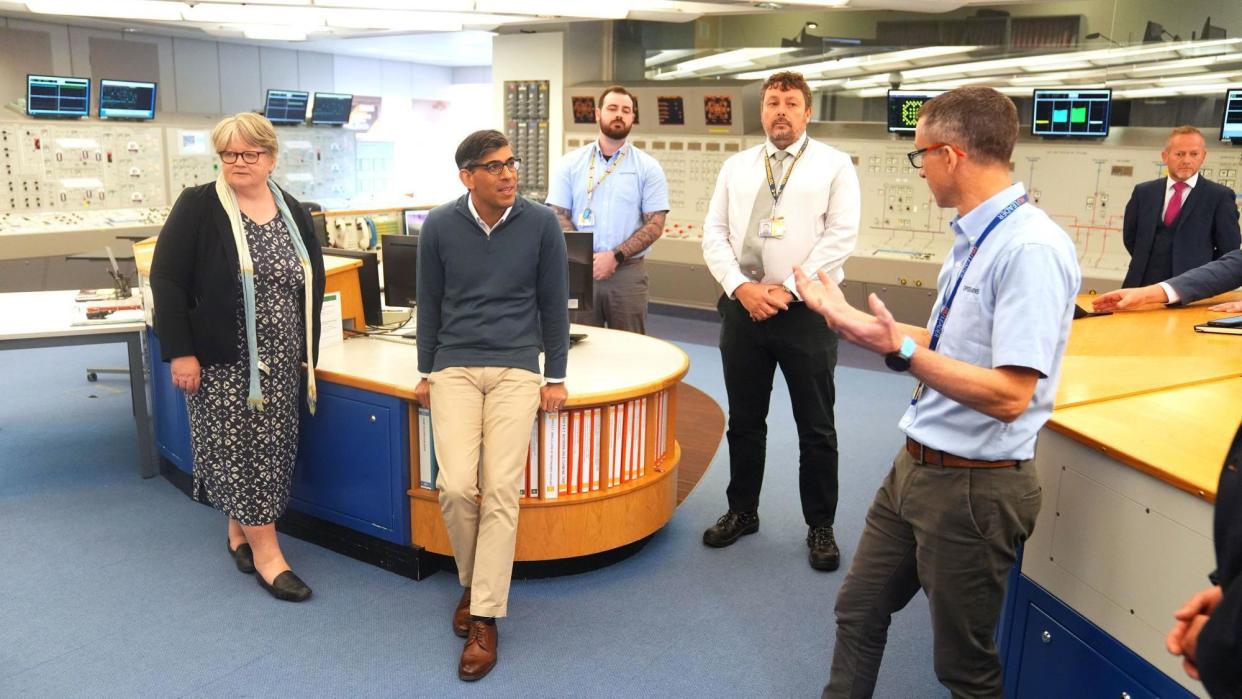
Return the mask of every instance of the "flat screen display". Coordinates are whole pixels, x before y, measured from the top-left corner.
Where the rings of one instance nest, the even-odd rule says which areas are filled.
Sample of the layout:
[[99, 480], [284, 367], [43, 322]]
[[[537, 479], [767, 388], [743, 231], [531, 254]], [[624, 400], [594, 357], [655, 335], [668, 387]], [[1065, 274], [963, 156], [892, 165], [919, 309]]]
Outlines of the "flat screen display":
[[311, 116], [311, 123], [318, 125], [343, 125], [349, 121], [354, 95], [346, 94], [315, 92]]
[[1033, 95], [1032, 134], [1037, 136], [1102, 138], [1108, 135], [1110, 123], [1111, 89], [1035, 89]]
[[75, 118], [89, 116], [90, 78], [61, 77], [57, 76], [27, 75], [26, 112], [29, 116]]
[[98, 115], [102, 119], [118, 119], [149, 120], [155, 117], [157, 83], [145, 82], [101, 79], [99, 89]]
[[405, 234], [412, 235], [418, 234], [429, 213], [428, 209], [408, 209], [404, 211], [404, 216]]
[[1242, 88], [1228, 90], [1226, 94], [1226, 101], [1222, 119], [1221, 136], [1221, 141], [1229, 141], [1233, 139], [1242, 139]]
[[887, 128], [888, 132], [911, 134], [915, 132], [919, 113], [924, 103], [942, 92], [938, 91], [889, 90], [887, 94]]
[[565, 238], [567, 253], [569, 286], [568, 309], [572, 311], [593, 311], [593, 267], [594, 253], [592, 232], [566, 231]]
[[380, 238], [383, 262], [384, 296], [385, 305], [396, 307], [408, 307], [412, 308], [416, 306], [417, 279], [417, 252], [419, 235], [385, 235]]
[[264, 115], [271, 123], [286, 125], [303, 123], [306, 119], [306, 113], [309, 100], [309, 93], [305, 91], [298, 91], [269, 89], [267, 92]]

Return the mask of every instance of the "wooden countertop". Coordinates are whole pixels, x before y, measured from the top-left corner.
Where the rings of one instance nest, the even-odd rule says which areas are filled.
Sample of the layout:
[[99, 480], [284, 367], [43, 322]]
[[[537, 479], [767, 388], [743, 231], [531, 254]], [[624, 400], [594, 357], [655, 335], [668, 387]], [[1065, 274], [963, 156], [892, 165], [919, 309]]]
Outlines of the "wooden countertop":
[[[568, 407], [617, 401], [648, 394], [679, 382], [689, 368], [689, 358], [681, 349], [671, 343], [641, 335], [600, 328], [573, 325], [571, 331], [587, 333], [588, 338], [570, 348], [566, 384], [569, 394]], [[317, 376], [325, 380], [412, 400], [420, 377], [417, 371], [417, 346], [411, 342], [383, 340], [370, 337], [353, 337], [336, 346], [321, 347]]]
[[[1184, 308], [1154, 306], [1148, 309], [1074, 321], [1063, 364], [1055, 409], [1048, 427], [1104, 452], [1171, 485], [1212, 502], [1225, 453], [1242, 418], [1242, 337], [1197, 333], [1192, 326], [1222, 315], [1206, 310], [1209, 305], [1228, 300], [1242, 300], [1241, 292], [1232, 292]], [[1081, 296], [1078, 303], [1089, 309], [1090, 296]]]
[[[157, 236], [153, 236], [143, 240], [133, 243], [133, 253], [137, 268], [140, 274], [144, 276], [149, 276], [151, 262], [153, 257]], [[331, 249], [326, 249], [324, 253], [325, 273], [329, 275], [349, 269], [361, 267], [361, 260], [350, 258], [331, 256]]]

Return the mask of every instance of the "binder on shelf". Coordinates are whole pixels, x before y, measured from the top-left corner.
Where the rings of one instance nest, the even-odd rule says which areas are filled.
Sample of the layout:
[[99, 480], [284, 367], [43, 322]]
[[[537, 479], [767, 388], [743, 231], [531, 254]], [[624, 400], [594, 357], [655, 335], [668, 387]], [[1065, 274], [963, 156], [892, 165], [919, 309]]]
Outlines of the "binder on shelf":
[[644, 477], [645, 475], [647, 456], [647, 425], [648, 403], [646, 399], [637, 399], [637, 404], [639, 408], [640, 424], [638, 435], [638, 458], [639, 477]]
[[619, 433], [619, 405], [613, 405], [608, 408], [609, 419], [610, 451], [609, 455], [608, 486], [614, 487], [620, 484], [619, 471], [621, 443]]
[[601, 460], [600, 453], [601, 437], [602, 409], [598, 407], [592, 409], [591, 464], [592, 469], [591, 486], [592, 491], [600, 490], [601, 486], [600, 474]]
[[433, 430], [430, 409], [419, 407], [418, 412], [419, 452], [419, 487], [429, 489], [435, 489], [435, 484], [438, 473], [438, 465], [435, 455]]
[[558, 415], [557, 441], [558, 445], [559, 469], [557, 487], [560, 494], [568, 494], [568, 490], [569, 434], [569, 413], [561, 410]]
[[580, 493], [580, 476], [581, 442], [579, 438], [582, 415], [580, 410], [569, 411], [568, 419], [569, 431], [568, 445], [569, 449], [568, 468], [568, 487], [570, 495]]
[[554, 499], [558, 497], [559, 456], [557, 448], [559, 419], [557, 412], [543, 412], [540, 417], [542, 424], [542, 451], [541, 456], [542, 470], [541, 496], [545, 499]]

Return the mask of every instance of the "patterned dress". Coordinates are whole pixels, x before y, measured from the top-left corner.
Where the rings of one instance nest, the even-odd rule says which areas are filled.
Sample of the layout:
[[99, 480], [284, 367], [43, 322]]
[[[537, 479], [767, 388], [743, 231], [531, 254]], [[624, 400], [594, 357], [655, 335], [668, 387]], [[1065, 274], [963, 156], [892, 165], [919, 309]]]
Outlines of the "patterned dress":
[[266, 404], [262, 413], [247, 407], [249, 380], [244, 310], [239, 284], [237, 327], [241, 361], [202, 367], [201, 388], [187, 398], [194, 460], [194, 493], [197, 500], [205, 492], [207, 502], [245, 526], [269, 525], [282, 515], [288, 503], [298, 440], [300, 388], [303, 380], [301, 366], [305, 343], [302, 269], [286, 225], [279, 215], [261, 226], [243, 215], [242, 220], [255, 271], [256, 329], [261, 387]]

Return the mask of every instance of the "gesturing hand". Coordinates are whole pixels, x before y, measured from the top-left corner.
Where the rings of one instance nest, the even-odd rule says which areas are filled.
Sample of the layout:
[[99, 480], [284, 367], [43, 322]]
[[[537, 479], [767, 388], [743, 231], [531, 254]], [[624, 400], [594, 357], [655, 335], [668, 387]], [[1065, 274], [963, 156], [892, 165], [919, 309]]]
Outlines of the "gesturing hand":
[[824, 317], [830, 327], [846, 340], [875, 352], [885, 354], [895, 351], [900, 347], [902, 337], [895, 320], [882, 301], [874, 293], [867, 298], [873, 315], [858, 310], [849, 305], [837, 284], [823, 271], [817, 272], [817, 279], [808, 278], [800, 267], [795, 266], [794, 273], [798, 292], [807, 306]]

